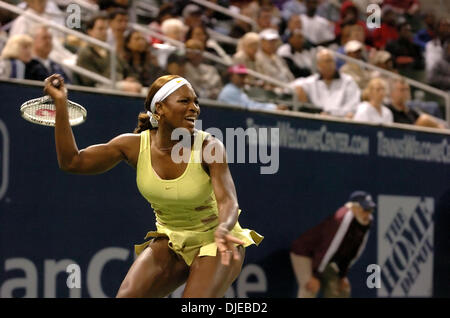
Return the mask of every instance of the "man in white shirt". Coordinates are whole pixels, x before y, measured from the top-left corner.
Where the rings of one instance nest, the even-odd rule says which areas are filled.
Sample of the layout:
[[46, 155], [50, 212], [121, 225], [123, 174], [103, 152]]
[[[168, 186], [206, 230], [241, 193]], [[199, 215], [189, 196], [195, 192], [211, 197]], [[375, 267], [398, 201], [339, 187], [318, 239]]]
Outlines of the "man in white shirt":
[[301, 14], [302, 28], [304, 34], [308, 41], [315, 45], [324, 44], [331, 41], [335, 39], [334, 30], [334, 24], [324, 18], [317, 15], [316, 13], [318, 4], [318, 0], [306, 0], [305, 2], [307, 10], [307, 14]]
[[425, 65], [426, 71], [428, 76], [436, 63], [441, 60], [444, 51], [443, 50], [444, 43], [446, 39], [450, 37], [450, 18], [441, 18], [438, 22], [436, 28], [436, 34], [435, 38], [428, 42], [425, 47], [424, 57], [425, 61]]
[[340, 117], [346, 117], [351, 118], [355, 112], [357, 106], [360, 102], [361, 93], [359, 88], [355, 81], [348, 75], [344, 74], [339, 74], [336, 70], [336, 64], [332, 51], [325, 49], [320, 49], [316, 56], [318, 73], [305, 78], [300, 78], [291, 83], [297, 94], [300, 101], [311, 103], [323, 109], [322, 114]]

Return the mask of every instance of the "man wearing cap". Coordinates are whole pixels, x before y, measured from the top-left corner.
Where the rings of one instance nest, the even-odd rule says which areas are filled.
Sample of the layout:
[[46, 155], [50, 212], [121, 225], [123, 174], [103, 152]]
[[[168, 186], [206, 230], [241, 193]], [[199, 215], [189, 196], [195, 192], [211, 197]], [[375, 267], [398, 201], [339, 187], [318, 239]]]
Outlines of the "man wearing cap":
[[369, 193], [362, 191], [354, 191], [350, 196], [347, 203], [332, 215], [313, 228], [308, 230], [292, 243], [290, 257], [299, 286], [297, 297], [301, 298], [316, 297], [320, 289], [325, 297], [350, 297], [350, 284], [347, 278], [348, 270], [363, 252], [367, 241], [372, 220], [372, 213], [376, 205]]
[[280, 43], [280, 37], [277, 31], [273, 29], [266, 29], [260, 32], [261, 46], [260, 50], [256, 54], [256, 71], [280, 81], [287, 83], [292, 81], [295, 79], [283, 58], [279, 57], [276, 53], [278, 47]]
[[[357, 64], [351, 62], [347, 62], [342, 66], [340, 70], [341, 74], [346, 74], [352, 77], [354, 81], [358, 84], [359, 88], [362, 90], [366, 87], [370, 79], [370, 72], [366, 70]], [[346, 55], [357, 60], [364, 61], [363, 53], [364, 45], [360, 41], [354, 40], [350, 40], [352, 41], [347, 42], [344, 48]]]
[[261, 109], [265, 110], [286, 109], [286, 106], [282, 105], [278, 106], [272, 103], [263, 103], [255, 101], [249, 98], [247, 94], [243, 90], [248, 72], [247, 68], [244, 65], [240, 64], [229, 67], [228, 72], [230, 75], [230, 83], [224, 86], [218, 97], [218, 101], [238, 106], [249, 109]]

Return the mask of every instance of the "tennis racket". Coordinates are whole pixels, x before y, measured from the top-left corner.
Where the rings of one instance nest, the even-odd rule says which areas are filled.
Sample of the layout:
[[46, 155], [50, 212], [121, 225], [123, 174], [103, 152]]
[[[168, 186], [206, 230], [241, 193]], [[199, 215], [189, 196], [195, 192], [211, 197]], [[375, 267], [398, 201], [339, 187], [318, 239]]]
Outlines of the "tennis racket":
[[[21, 116], [26, 120], [35, 124], [47, 126], [55, 126], [55, 120], [56, 110], [54, 102], [50, 96], [47, 95], [42, 97], [29, 100], [22, 104], [20, 108]], [[68, 113], [69, 117], [69, 122], [71, 126], [75, 126], [84, 122], [87, 117], [87, 110], [79, 104], [69, 100], [67, 100]], [[51, 84], [57, 88], [61, 85], [58, 79], [54, 79]]]

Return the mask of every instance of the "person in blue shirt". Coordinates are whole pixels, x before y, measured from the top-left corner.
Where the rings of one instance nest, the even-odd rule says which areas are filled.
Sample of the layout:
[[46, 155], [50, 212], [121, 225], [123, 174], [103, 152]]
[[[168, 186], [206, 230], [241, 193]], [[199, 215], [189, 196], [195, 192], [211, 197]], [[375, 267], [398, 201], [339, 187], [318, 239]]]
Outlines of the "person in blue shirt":
[[424, 21], [425, 27], [417, 32], [414, 36], [413, 41], [413, 42], [421, 47], [422, 53], [425, 49], [425, 47], [428, 42], [432, 40], [435, 36], [436, 17], [435, 17], [434, 13], [430, 12], [429, 12], [424, 15]]
[[234, 105], [253, 110], [261, 109], [264, 110], [286, 110], [288, 106], [282, 105], [278, 105], [271, 103], [263, 103], [252, 100], [243, 90], [248, 72], [247, 68], [244, 65], [240, 64], [229, 67], [228, 72], [230, 75], [230, 83], [224, 86], [220, 93], [218, 97], [218, 101], [225, 103]]

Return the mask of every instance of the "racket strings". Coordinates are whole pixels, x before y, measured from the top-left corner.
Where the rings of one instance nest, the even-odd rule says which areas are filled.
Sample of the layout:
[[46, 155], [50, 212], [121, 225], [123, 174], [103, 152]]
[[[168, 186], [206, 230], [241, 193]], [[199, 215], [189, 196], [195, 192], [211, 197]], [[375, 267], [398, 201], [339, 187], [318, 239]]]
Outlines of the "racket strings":
[[[54, 126], [55, 124], [56, 109], [53, 100], [49, 96], [45, 96], [25, 102], [21, 107], [22, 116], [26, 119], [34, 123], [50, 126]], [[87, 111], [80, 105], [68, 100], [67, 104], [68, 110], [69, 121], [72, 126], [79, 124], [85, 121], [87, 115]]]

